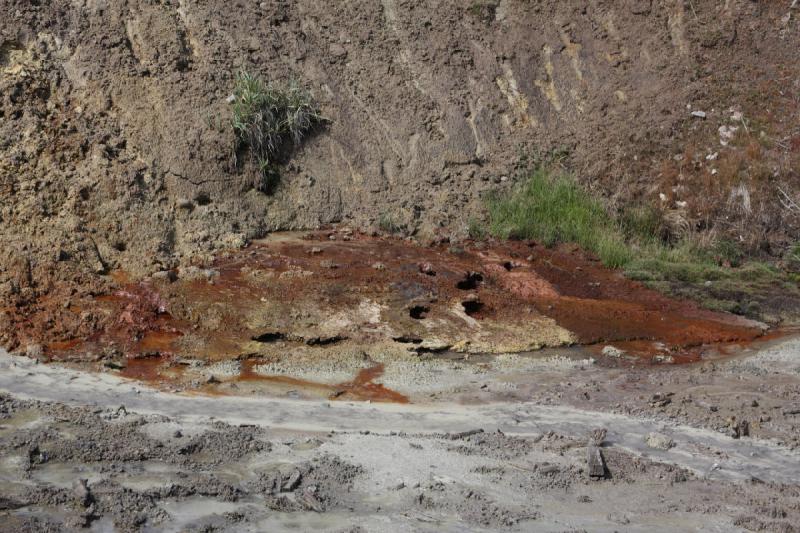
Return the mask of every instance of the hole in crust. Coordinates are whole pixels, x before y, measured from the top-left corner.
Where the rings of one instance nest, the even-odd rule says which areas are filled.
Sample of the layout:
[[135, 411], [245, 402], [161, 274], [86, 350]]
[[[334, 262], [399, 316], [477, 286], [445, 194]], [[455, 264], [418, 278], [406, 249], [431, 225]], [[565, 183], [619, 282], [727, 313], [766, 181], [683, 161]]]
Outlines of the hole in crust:
[[318, 337], [310, 338], [305, 341], [308, 346], [323, 346], [333, 344], [347, 339], [347, 337], [339, 335], [336, 335], [328, 337]]
[[195, 197], [195, 201], [198, 205], [203, 206], [210, 204], [212, 202], [210, 197], [208, 193], [204, 192], [199, 192]]
[[468, 272], [463, 280], [462, 280], [457, 283], [457, 288], [461, 290], [472, 290], [476, 289], [481, 282], [483, 282], [483, 274], [476, 272]]
[[470, 300], [468, 301], [463, 301], [462, 305], [466, 314], [471, 317], [477, 317], [484, 308], [485, 307], [483, 303], [479, 301], [475, 300]]
[[421, 320], [426, 318], [427, 314], [430, 310], [430, 308], [425, 306], [413, 306], [409, 311], [410, 317], [417, 320]]
[[398, 337], [392, 337], [395, 342], [407, 344], [419, 344], [423, 342], [421, 338], [403, 335]]
[[278, 332], [269, 332], [258, 336], [252, 337], [253, 341], [264, 343], [269, 343], [281, 341], [286, 339], [286, 335], [282, 333]]

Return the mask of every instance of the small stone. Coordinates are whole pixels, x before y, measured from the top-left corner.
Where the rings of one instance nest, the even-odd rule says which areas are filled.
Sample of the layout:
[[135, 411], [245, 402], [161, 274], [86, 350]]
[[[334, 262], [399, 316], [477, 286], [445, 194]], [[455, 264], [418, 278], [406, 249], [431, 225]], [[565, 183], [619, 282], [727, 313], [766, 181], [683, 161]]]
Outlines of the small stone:
[[603, 348], [601, 354], [607, 357], [620, 358], [625, 354], [625, 352], [611, 345], [608, 345]]
[[386, 270], [386, 266], [383, 263], [379, 262], [375, 262], [377, 263], [373, 263], [371, 266], [373, 269], [381, 271]]
[[191, 210], [195, 207], [193, 202], [191, 199], [185, 198], [179, 198], [176, 203], [176, 206], [181, 209]]
[[426, 262], [422, 263], [421, 262], [418, 266], [420, 273], [426, 274], [427, 275], [433, 276], [437, 275], [433, 267], [430, 263]]
[[336, 60], [341, 59], [347, 56], [347, 50], [339, 44], [335, 43], [330, 45], [329, 50], [330, 55]]
[[670, 393], [663, 394], [659, 393], [652, 396], [649, 403], [651, 407], [664, 407], [672, 402], [670, 397], [674, 394]]
[[177, 280], [177, 275], [174, 271], [170, 270], [165, 270], [163, 271], [155, 272], [151, 277], [155, 280], [173, 282]]
[[650, 448], [662, 450], [668, 450], [675, 446], [674, 442], [671, 438], [666, 435], [659, 433], [652, 432], [648, 434], [645, 438], [645, 442]]

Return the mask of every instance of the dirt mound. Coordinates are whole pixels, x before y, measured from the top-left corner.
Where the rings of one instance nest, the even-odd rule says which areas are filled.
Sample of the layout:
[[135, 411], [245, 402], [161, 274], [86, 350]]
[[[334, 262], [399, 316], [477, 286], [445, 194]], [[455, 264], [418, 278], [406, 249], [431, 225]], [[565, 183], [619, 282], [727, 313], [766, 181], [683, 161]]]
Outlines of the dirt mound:
[[[764, 117], [764, 150], [748, 152], [719, 146], [718, 124], [729, 126], [728, 107], [763, 108], [754, 91], [786, 109], [796, 76], [797, 26], [782, 3], [727, 2], [694, 4], [633, 0], [612, 5], [500, 0], [474, 3], [352, 2], [342, 6], [310, 1], [221, 2], [126, 2], [0, 0], [0, 37], [0, 297], [21, 306], [64, 285], [90, 290], [104, 283], [95, 276], [121, 266], [136, 273], [164, 270], [277, 229], [309, 228], [343, 220], [362, 228], [384, 221], [387, 226], [423, 236], [463, 235], [469, 218], [479, 213], [481, 193], [513, 183], [519, 154], [564, 154], [583, 180], [594, 181], [620, 200], [642, 193], [646, 201], [692, 202], [692, 190], [681, 191], [681, 175], [701, 183], [713, 169], [703, 156], [706, 144], [731, 161], [743, 153], [756, 156], [774, 181], [790, 194], [798, 146], [796, 120]], [[299, 151], [282, 171], [282, 180], [273, 196], [252, 188], [257, 169], [233, 163], [234, 135], [228, 124], [234, 76], [242, 68], [280, 82], [295, 78], [312, 91], [330, 124]], [[728, 209], [729, 230], [770, 230], [777, 242], [792, 234], [794, 221], [771, 199], [778, 189], [755, 182], [750, 159], [739, 162], [714, 195], [722, 201], [752, 199], [753, 210]], [[766, 91], [751, 84], [753, 79], [787, 80], [785, 91]], [[674, 169], [663, 166], [687, 145], [699, 148]], [[699, 221], [703, 207], [690, 205], [682, 218]], [[704, 110], [707, 120], [691, 117], [690, 110]]]

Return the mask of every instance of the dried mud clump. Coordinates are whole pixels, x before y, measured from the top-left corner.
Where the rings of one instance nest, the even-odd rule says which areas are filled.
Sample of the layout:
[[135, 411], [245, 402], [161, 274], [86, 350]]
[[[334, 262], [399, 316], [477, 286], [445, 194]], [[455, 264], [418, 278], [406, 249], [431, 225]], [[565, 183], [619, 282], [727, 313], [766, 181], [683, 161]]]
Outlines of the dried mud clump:
[[261, 474], [250, 488], [264, 495], [267, 506], [274, 510], [286, 512], [305, 511], [323, 512], [343, 506], [347, 501], [347, 495], [352, 489], [354, 481], [364, 472], [360, 467], [347, 463], [335, 456], [324, 455], [312, 461], [296, 465], [286, 465]]

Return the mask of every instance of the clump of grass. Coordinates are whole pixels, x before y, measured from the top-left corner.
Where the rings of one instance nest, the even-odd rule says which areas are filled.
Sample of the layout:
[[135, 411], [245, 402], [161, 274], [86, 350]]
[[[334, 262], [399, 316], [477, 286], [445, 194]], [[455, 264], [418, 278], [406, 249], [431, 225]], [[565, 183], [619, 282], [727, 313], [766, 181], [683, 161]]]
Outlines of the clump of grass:
[[379, 218], [378, 223], [379, 228], [384, 232], [390, 234], [395, 234], [400, 233], [403, 229], [401, 225], [397, 223], [393, 216], [387, 213], [383, 213]]
[[[541, 167], [512, 190], [487, 197], [488, 223], [484, 226], [470, 223], [470, 235], [476, 238], [489, 235], [500, 238], [533, 239], [550, 246], [565, 242], [573, 242], [598, 256], [607, 267], [623, 269], [626, 277], [643, 282], [650, 287], [673, 296], [692, 299], [709, 308], [743, 314], [753, 318], [775, 320], [794, 317], [792, 308], [770, 303], [780, 294], [778, 301], [790, 301], [800, 305], [799, 274], [793, 275], [767, 264], [747, 259], [736, 241], [696, 239], [688, 222], [685, 235], [676, 240], [667, 220], [656, 210], [641, 208], [628, 209], [618, 217], [612, 216], [598, 199], [593, 198], [570, 177], [562, 174], [553, 175]], [[789, 257], [800, 261], [800, 243], [789, 252]]]
[[704, 227], [702, 220], [672, 219], [670, 213], [648, 208], [627, 208], [617, 216], [608, 212], [602, 203], [560, 170], [548, 172], [551, 167], [537, 165], [524, 181], [511, 190], [489, 196], [486, 202], [488, 221], [484, 228], [470, 226], [470, 234], [476, 238], [484, 234], [502, 238], [533, 239], [548, 245], [571, 241], [598, 256], [606, 266], [621, 269], [625, 276], [671, 296], [691, 299], [708, 308], [732, 312], [768, 322], [797, 321], [800, 311], [800, 244], [790, 248], [784, 258], [785, 269], [747, 258], [747, 241], [712, 237], [713, 233], [697, 233], [698, 227]]
[[259, 168], [262, 178], [258, 188], [267, 191], [274, 187], [278, 175], [277, 164], [286, 150], [299, 146], [305, 137], [318, 125], [325, 121], [318, 110], [310, 93], [304, 89], [294, 80], [284, 88], [271, 83], [265, 83], [259, 76], [243, 71], [237, 75], [233, 93], [232, 112], [232, 125], [237, 137], [237, 151], [242, 148], [247, 148], [251, 157]]
[[789, 250], [787, 255], [789, 260], [800, 264], [800, 243], [795, 243]]
[[630, 245], [636, 250], [631, 260], [626, 265], [626, 275], [630, 278], [640, 281], [651, 282], [668, 281], [690, 283], [700, 283], [722, 279], [726, 276], [725, 270], [714, 261], [711, 255], [697, 246], [689, 240], [685, 240], [674, 246], [667, 245], [656, 240], [650, 240], [644, 244], [636, 243]]
[[599, 201], [590, 197], [572, 178], [562, 175], [553, 177], [541, 168], [533, 172], [528, 180], [507, 193], [490, 196], [487, 202], [489, 214], [489, 233], [496, 237], [518, 239], [534, 239], [548, 246], [569, 242], [577, 243], [584, 249], [597, 255], [606, 266], [617, 268], [626, 264], [630, 259], [630, 252], [625, 242], [621, 227], [608, 213]]
[[632, 207], [625, 210], [620, 217], [620, 223], [627, 239], [645, 241], [649, 241], [660, 237], [664, 232], [662, 214], [656, 209], [649, 207]]
[[471, 217], [467, 222], [467, 232], [470, 238], [477, 240], [482, 240], [487, 238], [488, 236], [487, 228], [483, 222], [477, 218]]
[[475, 17], [486, 23], [490, 22], [494, 19], [496, 10], [500, 2], [496, 0], [484, 0], [482, 1], [475, 1], [467, 8], [470, 14]]

